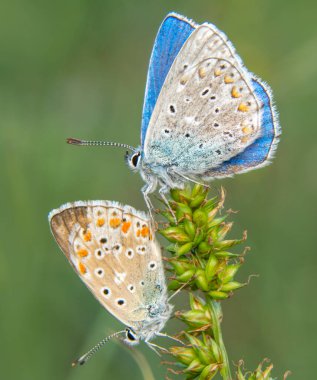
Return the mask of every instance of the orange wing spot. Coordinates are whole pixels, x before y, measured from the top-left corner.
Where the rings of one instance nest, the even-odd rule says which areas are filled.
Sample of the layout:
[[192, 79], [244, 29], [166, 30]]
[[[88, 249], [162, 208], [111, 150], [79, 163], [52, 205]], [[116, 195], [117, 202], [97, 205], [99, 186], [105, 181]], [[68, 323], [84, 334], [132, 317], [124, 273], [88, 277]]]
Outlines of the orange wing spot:
[[79, 249], [77, 253], [79, 255], [77, 256], [84, 257], [88, 256], [89, 253], [88, 252], [86, 249]]
[[125, 222], [122, 224], [122, 228], [121, 228], [123, 233], [127, 233], [131, 225], [131, 222]]
[[199, 75], [199, 76], [201, 79], [205, 77], [206, 75], [206, 70], [202, 67], [198, 69], [200, 70], [198, 71]]
[[78, 268], [80, 273], [83, 275], [87, 273], [87, 270], [84, 264], [80, 262], [79, 263]]
[[189, 79], [187, 75], [184, 75], [180, 80], [180, 84], [184, 85], [188, 82], [188, 78]]
[[244, 143], [248, 142], [249, 138], [248, 136], [245, 136], [241, 138], [241, 142]]
[[111, 228], [115, 228], [119, 227], [119, 226], [121, 223], [121, 219], [117, 218], [114, 218], [110, 219], [109, 223]]
[[140, 237], [141, 233], [141, 231], [139, 228], [136, 232], [136, 236], [139, 237]]
[[248, 135], [249, 134], [253, 131], [252, 127], [248, 126], [246, 126], [242, 128], [242, 131], [243, 133]]
[[142, 237], [144, 238], [148, 236], [149, 234], [149, 228], [145, 226], [145, 227], [142, 228], [141, 233]]
[[249, 111], [250, 107], [245, 103], [242, 102], [242, 104], [241, 102], [238, 108], [238, 111], [242, 112], [246, 112]]
[[233, 86], [231, 93], [232, 97], [237, 98], [241, 97], [243, 95], [237, 90], [239, 89], [235, 86]]
[[84, 233], [83, 238], [84, 236], [84, 241], [87, 242], [91, 241], [92, 237], [91, 231], [88, 230]]
[[222, 73], [223, 72], [219, 69], [216, 69], [214, 72], [214, 74], [216, 77], [221, 75]]
[[234, 79], [230, 76], [225, 76], [224, 81], [226, 84], [233, 83], [234, 81]]
[[105, 219], [103, 218], [98, 218], [97, 223], [96, 223], [98, 227], [102, 227], [105, 223]]

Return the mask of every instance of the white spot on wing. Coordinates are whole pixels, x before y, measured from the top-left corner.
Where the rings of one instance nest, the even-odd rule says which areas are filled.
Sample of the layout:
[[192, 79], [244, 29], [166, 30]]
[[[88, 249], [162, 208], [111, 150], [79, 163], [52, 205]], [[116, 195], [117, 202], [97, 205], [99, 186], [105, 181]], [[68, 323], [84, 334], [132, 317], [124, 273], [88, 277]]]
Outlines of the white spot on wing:
[[124, 283], [124, 281], [126, 277], [126, 272], [118, 273], [120, 272], [115, 271], [114, 282], [118, 285], [120, 285], [123, 281]]
[[188, 116], [184, 117], [185, 124], [186, 123], [190, 125], [199, 125], [199, 121], [198, 123], [195, 119], [195, 117], [191, 116]]

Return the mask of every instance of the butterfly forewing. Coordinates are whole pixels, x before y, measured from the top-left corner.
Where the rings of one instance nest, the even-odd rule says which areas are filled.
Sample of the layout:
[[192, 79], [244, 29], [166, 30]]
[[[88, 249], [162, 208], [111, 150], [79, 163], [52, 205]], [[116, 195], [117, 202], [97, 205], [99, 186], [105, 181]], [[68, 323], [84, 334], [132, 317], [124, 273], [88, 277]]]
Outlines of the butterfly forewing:
[[79, 276], [102, 305], [118, 319], [128, 326], [139, 328], [139, 323], [147, 318], [149, 302], [154, 303], [166, 295], [165, 282], [162, 265], [160, 249], [152, 234], [149, 220], [147, 216], [127, 206], [122, 206], [114, 202], [92, 201], [94, 202], [78, 202], [66, 205], [57, 210], [52, 211], [49, 218], [52, 232], [57, 242]]
[[261, 109], [262, 105], [254, 95], [249, 78], [239, 58], [235, 53], [231, 44], [223, 34], [214, 27], [208, 24], [203, 24], [192, 33], [177, 56], [168, 74], [154, 109], [146, 136], [144, 151], [147, 163], [154, 164], [177, 166], [179, 171], [188, 172], [202, 173], [212, 167], [216, 167], [242, 151], [259, 137], [261, 130]]

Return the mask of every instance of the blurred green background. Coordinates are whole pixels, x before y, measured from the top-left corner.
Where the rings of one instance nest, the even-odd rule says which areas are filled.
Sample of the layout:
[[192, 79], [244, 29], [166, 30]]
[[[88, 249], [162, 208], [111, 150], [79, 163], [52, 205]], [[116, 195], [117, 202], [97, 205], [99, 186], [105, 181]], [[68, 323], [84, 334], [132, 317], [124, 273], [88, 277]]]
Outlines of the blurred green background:
[[[273, 88], [284, 134], [272, 166], [213, 184], [218, 187], [222, 184], [227, 188], [227, 206], [240, 211], [234, 218], [236, 227], [231, 237], [237, 237], [247, 227], [252, 250], [240, 275], [242, 282], [251, 273], [259, 273], [260, 277], [252, 280], [250, 285], [224, 304], [224, 334], [231, 361], [245, 360], [247, 368], [253, 369], [264, 357], [269, 357], [275, 365], [274, 373], [280, 380], [285, 370], [292, 369], [294, 379], [315, 379], [316, 332], [316, 189], [317, 132], [316, 123], [317, 38], [316, 16], [317, 3], [312, 1], [258, 0], [108, 1], [70, 0], [66, 1], [2, 0], [0, 4], [0, 83], [1, 240], [0, 289], [1, 293], [0, 344], [1, 379], [130, 379], [142, 379], [134, 358], [127, 350], [114, 342], [110, 343], [84, 367], [72, 369], [69, 363], [105, 335], [121, 328], [120, 324], [103, 310], [79, 280], [59, 250], [50, 233], [46, 213], [67, 201], [91, 199], [117, 200], [144, 209], [145, 205], [139, 190], [142, 185], [140, 177], [131, 173], [124, 163], [122, 149], [74, 148], [64, 142], [68, 136], [92, 139], [104, 139], [138, 145], [141, 113], [148, 61], [157, 29], [168, 11], [173, 10], [201, 22], [208, 20], [224, 31], [233, 42], [247, 67], [269, 83]], [[163, 379], [165, 372], [154, 353], [141, 344], [139, 349], [149, 361], [157, 379]], [[178, 307], [182, 308], [182, 299], [177, 299]]]

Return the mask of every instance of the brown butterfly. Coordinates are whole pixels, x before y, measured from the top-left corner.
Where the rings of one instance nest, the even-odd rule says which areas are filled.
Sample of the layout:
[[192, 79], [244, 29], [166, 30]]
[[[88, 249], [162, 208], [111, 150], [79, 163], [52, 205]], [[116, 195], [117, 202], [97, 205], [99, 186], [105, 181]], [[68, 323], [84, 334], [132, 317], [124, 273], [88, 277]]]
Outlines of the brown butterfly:
[[125, 333], [124, 341], [132, 346], [143, 340], [154, 350], [161, 348], [150, 341], [156, 336], [165, 335], [160, 332], [171, 315], [172, 307], [168, 302], [167, 293], [160, 248], [152, 233], [150, 220], [148, 215], [129, 206], [124, 206], [112, 201], [78, 201], [73, 203], [68, 203], [50, 212], [49, 219], [51, 230], [59, 246], [74, 269], [81, 279], [100, 303], [107, 310], [123, 323], [127, 328], [106, 338], [99, 343], [86, 354], [79, 358], [75, 363], [83, 364], [107, 341], [112, 337]]

